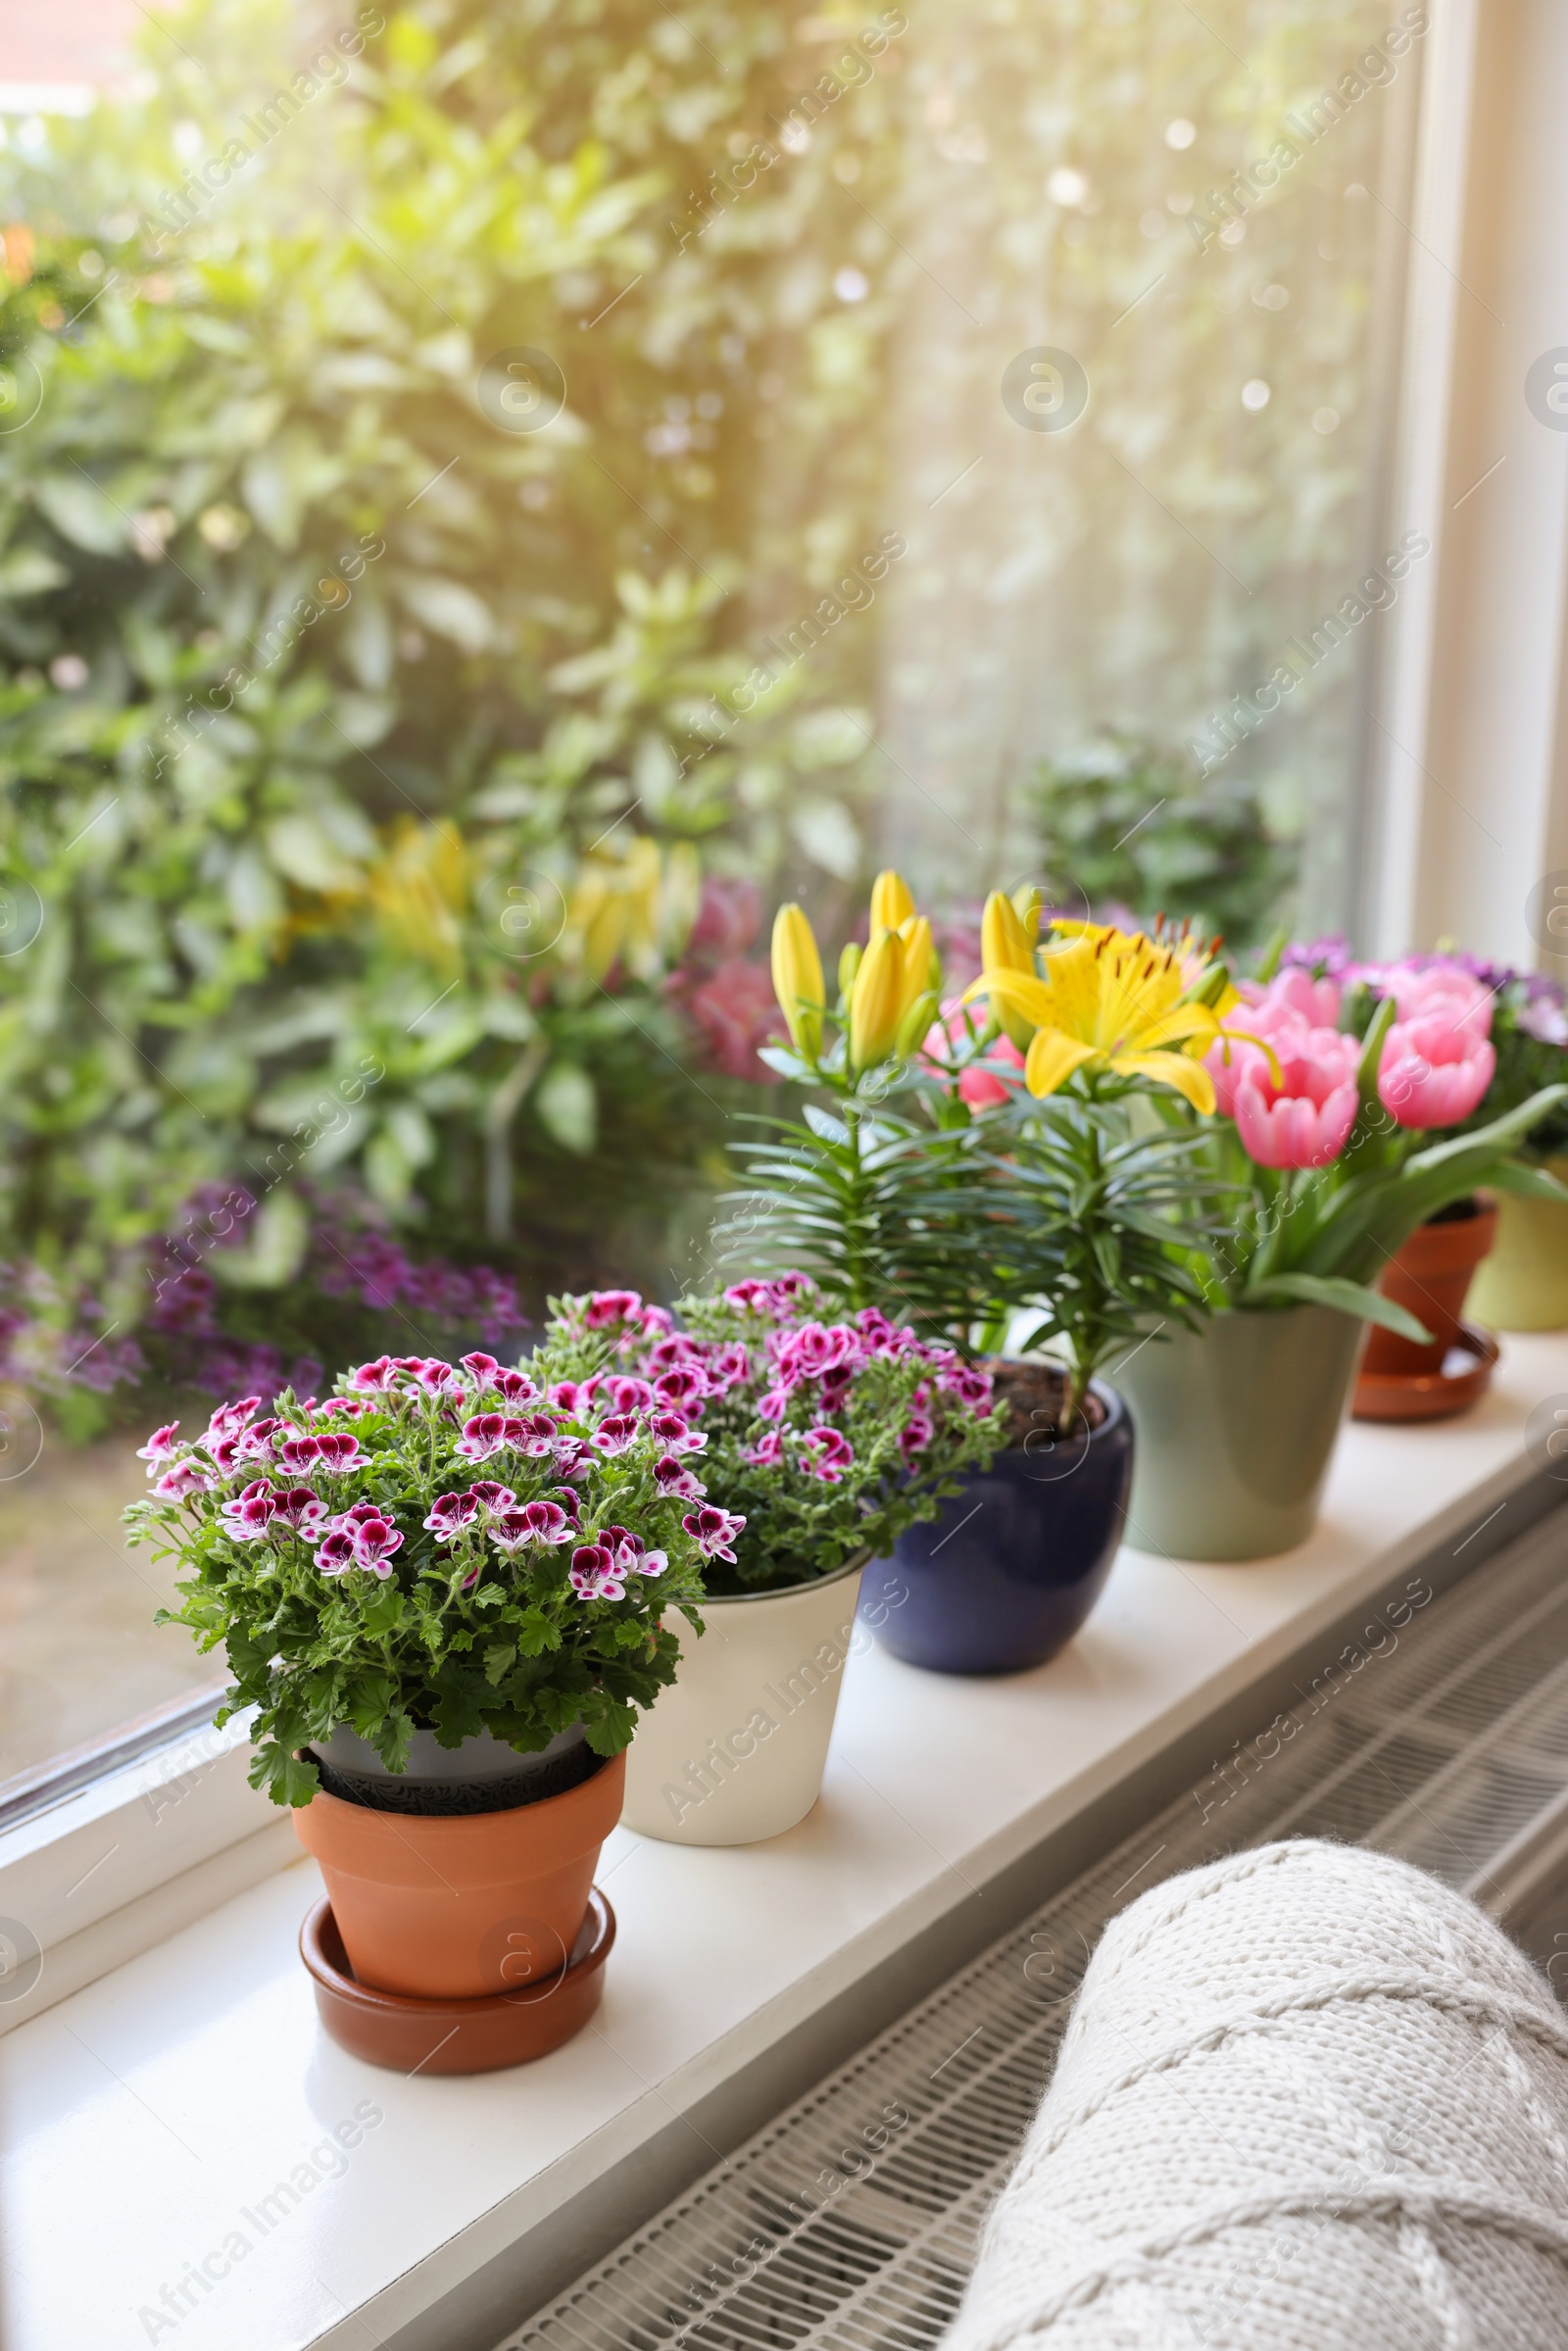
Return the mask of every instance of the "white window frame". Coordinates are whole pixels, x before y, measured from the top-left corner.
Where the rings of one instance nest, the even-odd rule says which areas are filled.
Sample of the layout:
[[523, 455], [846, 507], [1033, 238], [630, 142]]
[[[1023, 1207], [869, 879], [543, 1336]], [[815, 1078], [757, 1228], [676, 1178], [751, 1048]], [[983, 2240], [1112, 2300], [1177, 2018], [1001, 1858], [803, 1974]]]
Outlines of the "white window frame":
[[[1433, 539], [1433, 560], [1413, 567], [1370, 688], [1360, 944], [1376, 954], [1432, 946], [1444, 935], [1496, 958], [1568, 972], [1531, 938], [1524, 906], [1533, 881], [1568, 861], [1568, 438], [1542, 426], [1525, 408], [1521, 380], [1532, 359], [1568, 339], [1568, 256], [1557, 231], [1568, 211], [1568, 145], [1560, 136], [1561, 94], [1568, 89], [1568, 14], [1550, 0], [1488, 0], [1483, 41], [1481, 0], [1435, 0], [1423, 62], [1399, 376], [1386, 511]], [[248, 1741], [243, 1718], [224, 1729], [188, 1732], [0, 1832], [0, 1963], [16, 1927], [40, 1947], [43, 1964], [21, 1996], [26, 1942], [9, 1999], [0, 1971], [0, 2033], [76, 1989], [299, 1855], [289, 1817], [247, 1785]]]

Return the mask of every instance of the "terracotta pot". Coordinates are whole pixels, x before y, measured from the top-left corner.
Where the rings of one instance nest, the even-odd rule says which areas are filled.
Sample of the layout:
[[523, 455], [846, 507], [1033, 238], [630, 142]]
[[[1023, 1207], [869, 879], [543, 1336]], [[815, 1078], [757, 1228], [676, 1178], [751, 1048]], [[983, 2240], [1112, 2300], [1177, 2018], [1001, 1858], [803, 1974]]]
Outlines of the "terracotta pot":
[[1460, 1319], [1476, 1268], [1491, 1249], [1496, 1227], [1495, 1205], [1489, 1198], [1476, 1202], [1475, 1215], [1435, 1220], [1420, 1226], [1396, 1252], [1378, 1284], [1382, 1294], [1405, 1308], [1431, 1333], [1431, 1344], [1424, 1346], [1373, 1325], [1361, 1370], [1371, 1378], [1427, 1377], [1440, 1373], [1448, 1351], [1458, 1343]]
[[574, 1789], [516, 1808], [466, 1817], [427, 1817], [387, 1813], [319, 1793], [293, 1815], [298, 1837], [320, 1865], [333, 1914], [356, 1981], [377, 1990], [422, 1998], [477, 1998], [509, 1991], [521, 1969], [540, 1975], [564, 1967], [582, 1927], [601, 1844], [619, 1819], [626, 1766], [621, 1754]]

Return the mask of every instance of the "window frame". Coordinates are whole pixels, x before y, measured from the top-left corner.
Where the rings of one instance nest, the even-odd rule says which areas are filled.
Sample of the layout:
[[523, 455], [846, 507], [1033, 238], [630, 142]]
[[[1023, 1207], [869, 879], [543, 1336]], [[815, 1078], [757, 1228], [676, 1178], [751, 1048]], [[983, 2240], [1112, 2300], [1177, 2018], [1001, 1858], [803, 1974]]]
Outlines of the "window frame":
[[[1481, 751], [1495, 728], [1525, 761], [1506, 818], [1531, 879], [1568, 856], [1568, 441], [1550, 447], [1517, 396], [1521, 356], [1554, 340], [1548, 321], [1568, 314], [1568, 253], [1553, 251], [1553, 224], [1568, 207], [1568, 152], [1550, 117], [1550, 96], [1568, 81], [1568, 22], [1515, 0], [1492, 0], [1482, 44], [1480, 0], [1446, 0], [1423, 42], [1406, 266], [1392, 367], [1396, 378], [1384, 485], [1373, 501], [1391, 520], [1433, 515], [1434, 560], [1417, 565], [1394, 611], [1371, 677], [1362, 804], [1362, 880], [1354, 926], [1363, 949], [1393, 955], [1450, 934], [1478, 952], [1568, 972], [1529, 937], [1522, 886], [1509, 894], [1466, 848], [1466, 802], [1488, 782]], [[23, 1997], [0, 1997], [0, 2033], [174, 1932], [180, 1926], [299, 1855], [288, 1818], [247, 1783], [247, 1715], [218, 1731], [202, 1720], [211, 1698], [187, 1701], [175, 1724], [140, 1725], [37, 1776], [15, 1804], [0, 1807], [0, 1928], [20, 1923], [43, 1950], [42, 1973]], [[1500, 424], [1527, 483], [1522, 494], [1486, 501], [1479, 482]], [[1494, 310], [1499, 296], [1526, 324], [1490, 337], [1471, 333], [1474, 301]], [[1466, 719], [1457, 749], [1445, 739], [1456, 711]]]

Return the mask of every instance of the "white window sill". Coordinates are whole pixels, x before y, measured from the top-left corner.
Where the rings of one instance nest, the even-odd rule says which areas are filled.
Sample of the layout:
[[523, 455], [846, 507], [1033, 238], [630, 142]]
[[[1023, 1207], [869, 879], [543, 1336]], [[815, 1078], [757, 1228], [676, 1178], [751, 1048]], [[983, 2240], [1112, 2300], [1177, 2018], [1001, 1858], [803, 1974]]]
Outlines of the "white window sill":
[[[919, 1674], [870, 1647], [850, 1661], [822, 1804], [798, 1830], [763, 1846], [726, 1851], [677, 1848], [615, 1831], [599, 1871], [620, 1922], [600, 2017], [575, 2042], [533, 2067], [467, 2080], [407, 2079], [361, 2065], [322, 2036], [295, 1943], [300, 1920], [319, 1888], [313, 1863], [286, 1866], [21, 2026], [0, 2044], [4, 2304], [0, 2331], [9, 2351], [138, 2351], [150, 2341], [235, 2351], [354, 2351], [491, 2344], [600, 2245], [610, 2180], [632, 2175], [645, 2205], [673, 2191], [921, 1989], [908, 1955], [923, 1945], [928, 1982], [1011, 1922], [1004, 1874], [1037, 1871], [1036, 1900], [1059, 1881], [1074, 1823], [1136, 1774], [1163, 1769], [1160, 1799], [1209, 1770], [1208, 1729], [1343, 1618], [1494, 1511], [1493, 1543], [1533, 1472], [1520, 1440], [1531, 1407], [1568, 1386], [1568, 1335], [1509, 1339], [1493, 1394], [1469, 1418], [1425, 1429], [1346, 1429], [1317, 1536], [1298, 1552], [1260, 1567], [1195, 1566], [1124, 1549], [1090, 1626], [1062, 1657], [1035, 1674], [989, 1683]], [[261, 1830], [274, 1860], [290, 1833], [281, 1822]]]

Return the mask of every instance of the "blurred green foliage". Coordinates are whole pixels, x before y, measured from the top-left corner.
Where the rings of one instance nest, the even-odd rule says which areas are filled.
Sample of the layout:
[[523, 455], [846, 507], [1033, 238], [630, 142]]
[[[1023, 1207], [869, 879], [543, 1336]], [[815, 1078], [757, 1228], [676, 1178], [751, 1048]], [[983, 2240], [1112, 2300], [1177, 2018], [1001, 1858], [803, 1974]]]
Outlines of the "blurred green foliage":
[[[695, 910], [699, 869], [848, 882], [860, 871], [871, 637], [857, 619], [835, 631], [736, 724], [712, 704], [875, 537], [876, 447], [845, 429], [876, 387], [878, 305], [836, 297], [822, 254], [844, 241], [871, 268], [886, 245], [832, 174], [845, 140], [874, 155], [897, 57], [849, 47], [826, 17], [800, 42], [793, 10], [700, 1], [675, 15], [611, 0], [419, 0], [355, 45], [321, 16], [317, 46], [282, 0], [207, 0], [146, 36], [149, 91], [0, 154], [0, 220], [10, 221], [0, 334], [0, 1247], [91, 1283], [107, 1316], [135, 1316], [140, 1249], [202, 1179], [235, 1177], [276, 1201], [337, 1170], [437, 1247], [576, 1278], [597, 1263], [666, 1275], [670, 1217], [716, 1155], [734, 1086], [687, 1073], [688, 1041], [662, 985]], [[538, 431], [512, 430], [480, 402], [480, 370], [519, 347], [545, 351], [565, 376], [565, 406]], [[825, 73], [837, 92], [817, 135], [786, 145], [790, 109]], [[774, 161], [744, 194], [713, 179], [764, 140]]]
[[1079, 754], [1042, 764], [1028, 797], [1054, 906], [1070, 917], [1116, 906], [1151, 925], [1158, 914], [1191, 921], [1196, 932], [1221, 935], [1234, 952], [1257, 945], [1286, 917], [1296, 867], [1291, 848], [1271, 831], [1255, 791], [1204, 782], [1191, 759], [1162, 750], [1147, 738], [1113, 730]]

